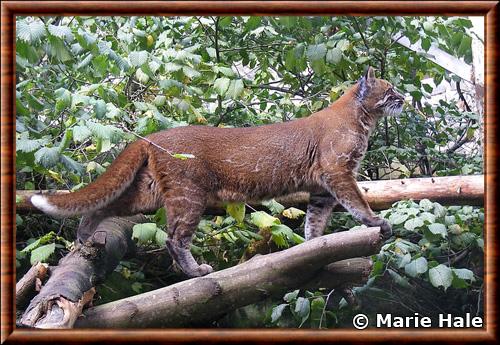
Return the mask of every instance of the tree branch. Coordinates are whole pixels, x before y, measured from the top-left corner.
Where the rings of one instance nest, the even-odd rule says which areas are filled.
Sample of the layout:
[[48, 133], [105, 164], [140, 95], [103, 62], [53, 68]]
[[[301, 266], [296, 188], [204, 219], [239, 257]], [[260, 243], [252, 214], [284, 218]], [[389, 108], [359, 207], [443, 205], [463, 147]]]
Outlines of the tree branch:
[[[305, 286], [312, 281], [321, 285], [326, 284], [331, 285], [334, 278], [330, 273], [335, 272], [338, 266], [324, 267], [330, 263], [355, 257], [377, 253], [382, 242], [379, 227], [357, 230], [340, 232], [320, 237], [280, 252], [255, 257], [245, 263], [201, 277], [188, 280], [160, 289], [88, 309], [75, 323], [76, 328], [175, 327], [197, 325], [211, 321], [230, 311], [261, 300], [273, 295], [280, 295], [289, 290]], [[339, 264], [345, 269], [345, 265]]]
[[[471, 175], [465, 176], [432, 177], [388, 180], [368, 181], [358, 182], [358, 185], [361, 190], [363, 195], [370, 205], [373, 210], [382, 210], [390, 208], [393, 203], [401, 200], [408, 199], [420, 200], [426, 198], [444, 205], [484, 205], [484, 175]], [[303, 192], [299, 192], [275, 198], [275, 199], [286, 207], [305, 207], [309, 200], [309, 193]], [[16, 205], [16, 212], [21, 213], [33, 212], [40, 213], [29, 201], [29, 197], [38, 192], [33, 190], [19, 190], [15, 193], [23, 200]], [[221, 203], [214, 203], [207, 206], [206, 214], [224, 214], [225, 210]], [[258, 204], [251, 204], [252, 207], [262, 209], [262, 205]], [[58, 193], [68, 193], [67, 189], [55, 192]]]
[[31, 300], [20, 321], [21, 326], [44, 328], [72, 328], [76, 319], [81, 313], [83, 307], [91, 301], [95, 291], [94, 286], [105, 278], [105, 276], [113, 271], [123, 256], [135, 246], [131, 238], [133, 224], [146, 221], [145, 216], [139, 215], [134, 217], [122, 218], [108, 218], [98, 225], [94, 234], [86, 243], [80, 245], [59, 261], [58, 266], [52, 269], [50, 277], [37, 296]]

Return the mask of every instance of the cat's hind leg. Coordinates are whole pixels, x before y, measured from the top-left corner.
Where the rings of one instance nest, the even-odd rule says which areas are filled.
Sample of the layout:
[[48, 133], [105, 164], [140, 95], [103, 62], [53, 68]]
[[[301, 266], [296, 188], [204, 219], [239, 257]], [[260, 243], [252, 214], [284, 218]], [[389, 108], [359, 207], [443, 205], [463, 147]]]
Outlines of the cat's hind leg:
[[323, 194], [311, 194], [309, 202], [307, 209], [305, 225], [304, 232], [306, 241], [317, 237], [322, 236], [328, 220], [330, 216], [333, 209], [338, 203], [335, 198], [331, 195]]
[[171, 191], [165, 197], [165, 205], [167, 216], [168, 233], [169, 237], [166, 244], [169, 252], [172, 257], [184, 273], [190, 277], [202, 276], [210, 273], [213, 271], [212, 267], [206, 264], [199, 265], [191, 254], [190, 247], [193, 235], [205, 209], [206, 203], [206, 199], [202, 193], [197, 193], [192, 189], [186, 188], [181, 190]]

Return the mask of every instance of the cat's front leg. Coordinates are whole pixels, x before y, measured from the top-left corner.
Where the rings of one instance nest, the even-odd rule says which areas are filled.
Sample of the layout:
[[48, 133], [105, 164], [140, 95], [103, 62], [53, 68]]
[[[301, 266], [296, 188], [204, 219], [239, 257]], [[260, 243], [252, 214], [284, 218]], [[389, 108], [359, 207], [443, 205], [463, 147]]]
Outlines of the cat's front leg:
[[332, 193], [340, 204], [358, 220], [367, 226], [380, 227], [384, 238], [389, 238], [392, 234], [392, 228], [389, 222], [385, 219], [379, 217], [374, 214], [369, 205], [363, 196], [352, 173], [347, 172], [345, 173], [336, 172], [331, 174], [323, 174], [322, 178], [325, 188]]

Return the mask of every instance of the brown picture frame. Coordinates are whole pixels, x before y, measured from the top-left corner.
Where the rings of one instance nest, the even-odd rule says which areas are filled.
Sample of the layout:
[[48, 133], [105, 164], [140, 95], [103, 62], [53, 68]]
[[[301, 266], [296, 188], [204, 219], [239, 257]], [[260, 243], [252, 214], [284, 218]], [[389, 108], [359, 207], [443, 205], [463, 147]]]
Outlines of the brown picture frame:
[[[496, 260], [498, 236], [496, 232], [497, 162], [498, 148], [496, 143], [498, 106], [497, 101], [498, 54], [499, 48], [498, 23], [499, 1], [230, 1], [24, 1], [3, 1], [1, 5], [1, 341], [26, 343], [70, 342], [74, 343], [93, 342], [235, 342], [325, 342], [344, 341], [355, 342], [378, 341], [495, 341], [497, 337], [497, 310], [496, 306], [497, 274]], [[485, 262], [485, 328], [465, 330], [425, 329], [393, 330], [389, 329], [345, 330], [260, 329], [256, 330], [218, 329], [146, 329], [142, 330], [112, 329], [87, 330], [83, 329], [65, 330], [44, 330], [16, 329], [14, 296], [15, 278], [15, 97], [15, 16], [20, 15], [57, 15], [274, 15], [468, 15], [485, 16], [485, 130]]]

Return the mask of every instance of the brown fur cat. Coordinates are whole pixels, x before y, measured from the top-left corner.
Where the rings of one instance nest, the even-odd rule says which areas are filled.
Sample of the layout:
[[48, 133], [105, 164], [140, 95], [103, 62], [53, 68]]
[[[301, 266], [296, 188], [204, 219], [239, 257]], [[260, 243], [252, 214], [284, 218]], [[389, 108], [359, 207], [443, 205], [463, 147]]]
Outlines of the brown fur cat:
[[308, 191], [312, 194], [305, 221], [305, 235], [307, 240], [322, 235], [328, 218], [334, 206], [339, 203], [361, 222], [369, 226], [380, 226], [387, 237], [391, 234], [391, 227], [387, 221], [376, 216], [362, 196], [355, 179], [360, 162], [367, 148], [368, 139], [378, 119], [385, 115], [398, 115], [402, 110], [403, 98], [387, 81], [375, 78], [373, 69], [369, 68], [366, 75], [330, 106], [308, 117], [288, 122], [249, 128], [218, 128], [202, 126], [190, 126], [171, 129], [149, 135], [148, 140], [172, 152], [191, 153], [195, 158], [180, 161], [149, 142], [141, 139], [129, 145], [118, 157], [103, 175], [83, 189], [67, 195], [34, 195], [31, 199], [32, 204], [46, 213], [56, 216], [84, 215], [78, 233], [81, 241], [88, 237], [102, 219], [111, 216], [121, 216], [153, 211], [163, 206], [167, 209], [168, 235], [167, 246], [170, 254], [188, 276], [201, 276], [213, 271], [209, 264], [198, 265], [190, 252], [191, 238], [209, 201], [258, 201], [297, 191]]

